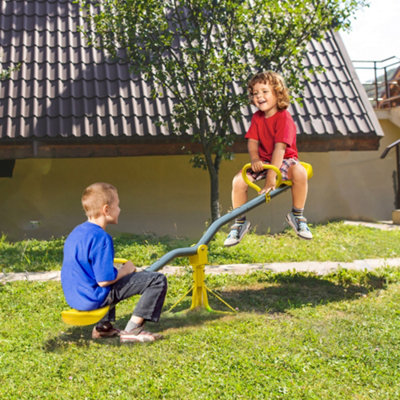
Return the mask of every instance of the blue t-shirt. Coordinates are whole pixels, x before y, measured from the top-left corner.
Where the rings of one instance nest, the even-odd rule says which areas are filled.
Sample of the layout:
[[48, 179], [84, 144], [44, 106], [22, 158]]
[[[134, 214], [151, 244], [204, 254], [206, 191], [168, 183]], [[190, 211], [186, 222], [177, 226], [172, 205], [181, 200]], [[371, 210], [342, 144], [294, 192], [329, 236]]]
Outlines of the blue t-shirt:
[[61, 273], [61, 283], [67, 303], [73, 308], [80, 310], [92, 310], [101, 307], [110, 290], [110, 286], [106, 287], [100, 287], [97, 282], [110, 281], [116, 279], [118, 272], [113, 264], [114, 256], [114, 250], [112, 238], [106, 231], [96, 224], [87, 221], [74, 229], [67, 238], [64, 245], [64, 255]]

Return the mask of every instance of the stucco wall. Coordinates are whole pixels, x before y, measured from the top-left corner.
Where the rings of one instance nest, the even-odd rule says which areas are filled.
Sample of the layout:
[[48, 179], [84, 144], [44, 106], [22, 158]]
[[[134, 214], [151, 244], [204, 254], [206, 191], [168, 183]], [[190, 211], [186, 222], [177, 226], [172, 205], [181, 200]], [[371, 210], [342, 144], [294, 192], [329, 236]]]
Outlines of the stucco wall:
[[[12, 178], [0, 178], [0, 231], [6, 234], [10, 240], [33, 237], [42, 238], [65, 235], [77, 224], [85, 219], [80, 204], [80, 196], [83, 189], [94, 181], [107, 181], [119, 187], [122, 211], [119, 226], [110, 228], [111, 232], [153, 233], [160, 235], [186, 236], [197, 240], [204, 231], [209, 215], [209, 186], [208, 173], [191, 167], [187, 156], [163, 156], [159, 157], [146, 157], [75, 159], [39, 159], [17, 160]], [[314, 176], [310, 181], [309, 195], [305, 213], [310, 222], [322, 222], [334, 218], [346, 218], [374, 220], [389, 220], [394, 207], [395, 193], [392, 175], [396, 168], [394, 150], [383, 160], [379, 158], [385, 147], [400, 137], [400, 129], [385, 119], [381, 123], [385, 133], [379, 151], [369, 152], [348, 152], [306, 153], [300, 154], [301, 158], [314, 166]], [[248, 216], [259, 233], [280, 231], [286, 227], [284, 217], [291, 204], [290, 190], [272, 200], [269, 204], [250, 212]], [[232, 161], [223, 162], [220, 174], [220, 196], [223, 214], [230, 209], [231, 178], [249, 160], [246, 154], [240, 154]]]

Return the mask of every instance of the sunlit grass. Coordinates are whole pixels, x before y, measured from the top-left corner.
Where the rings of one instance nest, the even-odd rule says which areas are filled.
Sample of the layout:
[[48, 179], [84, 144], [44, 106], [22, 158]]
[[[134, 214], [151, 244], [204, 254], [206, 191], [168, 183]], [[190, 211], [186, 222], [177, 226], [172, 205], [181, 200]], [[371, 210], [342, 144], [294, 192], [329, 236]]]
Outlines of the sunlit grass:
[[[310, 241], [298, 239], [292, 230], [287, 230], [280, 234], [269, 235], [247, 234], [239, 245], [229, 248], [222, 246], [226, 236], [226, 232], [218, 232], [213, 240], [209, 245], [209, 263], [215, 265], [235, 263], [261, 263], [303, 261], [339, 261], [348, 262], [356, 259], [400, 257], [400, 231], [396, 230], [388, 231], [362, 226], [347, 225], [342, 222], [332, 222], [327, 224], [311, 226], [315, 238]], [[61, 268], [64, 238], [56, 238], [46, 241], [33, 239], [15, 242], [10, 242], [4, 234], [0, 239], [0, 272], [15, 272], [56, 270]], [[172, 249], [190, 246], [196, 242], [188, 239], [164, 237], [129, 235], [125, 234], [114, 238], [116, 256], [131, 259], [137, 266], [146, 266], [150, 265]], [[170, 262], [175, 265], [188, 265], [188, 258], [178, 258]]]
[[[378, 400], [397, 399], [400, 395], [398, 352], [400, 340], [400, 273], [398, 269], [387, 268], [373, 272], [341, 270], [324, 277], [309, 273], [288, 272], [281, 274], [262, 272], [245, 275], [229, 275], [209, 276], [206, 283], [240, 311], [236, 314], [222, 314], [202, 311], [187, 313], [183, 310], [190, 306], [190, 296], [178, 308], [178, 313], [163, 313], [159, 324], [149, 324], [148, 329], [163, 332], [165, 340], [149, 345], [120, 345], [116, 338], [97, 342], [90, 340], [91, 327], [68, 327], [61, 322], [60, 311], [66, 307], [59, 282], [15, 282], [0, 286], [0, 397], [6, 399], [150, 399], [252, 399], [331, 400], [365, 399]], [[190, 274], [170, 277], [165, 310], [190, 286]], [[117, 324], [122, 328], [129, 317], [137, 298], [121, 303], [117, 311]], [[214, 309], [225, 309], [212, 295], [209, 302]]]

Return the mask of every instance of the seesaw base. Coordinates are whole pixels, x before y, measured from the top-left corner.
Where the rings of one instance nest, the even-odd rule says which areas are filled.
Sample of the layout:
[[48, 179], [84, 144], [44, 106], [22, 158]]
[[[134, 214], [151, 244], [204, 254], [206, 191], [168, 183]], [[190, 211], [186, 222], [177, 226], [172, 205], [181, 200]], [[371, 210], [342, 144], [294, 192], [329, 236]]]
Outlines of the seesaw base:
[[206, 245], [200, 245], [196, 255], [189, 256], [189, 261], [193, 269], [193, 277], [194, 283], [192, 287], [182, 296], [178, 300], [168, 311], [171, 311], [192, 291], [192, 304], [188, 311], [199, 309], [204, 309], [210, 312], [226, 313], [227, 312], [213, 310], [209, 305], [207, 292], [212, 294], [220, 301], [232, 311], [230, 312], [236, 313], [237, 311], [217, 294], [205, 285], [205, 266], [207, 263], [208, 250]]

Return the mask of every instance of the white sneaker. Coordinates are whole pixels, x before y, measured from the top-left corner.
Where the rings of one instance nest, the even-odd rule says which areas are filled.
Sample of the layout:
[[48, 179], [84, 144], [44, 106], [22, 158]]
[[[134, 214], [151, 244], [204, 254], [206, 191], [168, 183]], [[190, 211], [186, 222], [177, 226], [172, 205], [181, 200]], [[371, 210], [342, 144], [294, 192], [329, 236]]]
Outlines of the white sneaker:
[[120, 334], [120, 342], [123, 343], [132, 343], [139, 342], [143, 343], [148, 342], [153, 342], [157, 340], [163, 339], [163, 336], [160, 334], [149, 332], [143, 330], [143, 327], [138, 327], [140, 328], [136, 328], [131, 331], [127, 332], [128, 331], [121, 331]]
[[296, 233], [300, 238], [309, 240], [313, 238], [313, 236], [308, 227], [306, 218], [302, 216], [300, 217], [295, 216], [292, 212], [291, 212], [287, 214], [286, 219], [289, 225], [294, 229]]
[[251, 225], [249, 221], [246, 221], [242, 223], [235, 223], [231, 228], [231, 230], [227, 238], [224, 243], [224, 246], [227, 247], [233, 246], [237, 244], [241, 241], [243, 237], [249, 230]]

